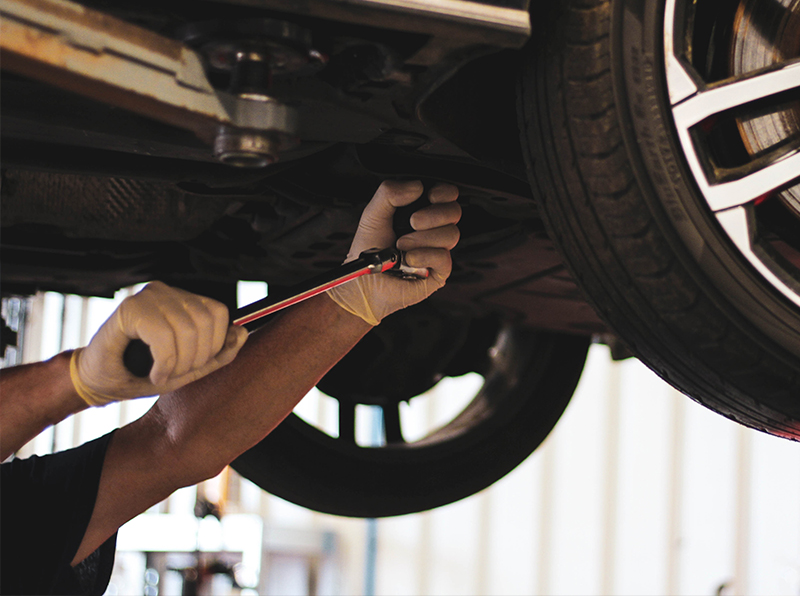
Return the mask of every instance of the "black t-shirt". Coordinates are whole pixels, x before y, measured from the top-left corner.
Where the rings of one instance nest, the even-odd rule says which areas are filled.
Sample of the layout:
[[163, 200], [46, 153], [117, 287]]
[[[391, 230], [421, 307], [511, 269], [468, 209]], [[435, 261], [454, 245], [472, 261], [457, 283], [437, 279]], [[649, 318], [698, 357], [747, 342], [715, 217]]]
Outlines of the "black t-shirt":
[[116, 534], [73, 569], [70, 564], [83, 538], [94, 508], [103, 462], [112, 433], [73, 449], [46, 456], [11, 461], [0, 466], [0, 594], [79, 594], [102, 595], [108, 584], [113, 566], [116, 540]]

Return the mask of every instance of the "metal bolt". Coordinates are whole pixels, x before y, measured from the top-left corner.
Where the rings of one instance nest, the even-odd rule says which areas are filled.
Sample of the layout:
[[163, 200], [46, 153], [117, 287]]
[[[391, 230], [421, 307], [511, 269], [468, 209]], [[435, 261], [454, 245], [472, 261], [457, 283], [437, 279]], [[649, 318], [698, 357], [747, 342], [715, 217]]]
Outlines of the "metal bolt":
[[265, 50], [252, 48], [248, 49], [242, 48], [235, 53], [230, 82], [229, 92], [235, 95], [254, 94], [266, 96], [271, 84], [273, 65], [273, 61], [270, 56]]
[[280, 143], [275, 136], [268, 133], [258, 131], [237, 129], [225, 126], [220, 126], [214, 144], [214, 155], [221, 162], [227, 165], [246, 168], [261, 168], [276, 162]]

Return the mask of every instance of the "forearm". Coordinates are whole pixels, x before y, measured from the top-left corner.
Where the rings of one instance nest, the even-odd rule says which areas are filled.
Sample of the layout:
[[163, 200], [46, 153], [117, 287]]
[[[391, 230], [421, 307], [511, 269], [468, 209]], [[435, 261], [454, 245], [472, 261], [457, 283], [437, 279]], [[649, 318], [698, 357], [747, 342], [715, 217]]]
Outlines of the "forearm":
[[3, 370], [0, 376], [0, 412], [2, 416], [0, 434], [0, 457], [4, 460], [10, 455], [49, 426], [57, 423], [69, 416], [86, 408], [86, 404], [75, 391], [69, 375], [70, 352], [64, 352], [47, 361], [19, 366]]
[[145, 416], [116, 432], [107, 452], [93, 518], [73, 563], [78, 562], [100, 545], [121, 525], [178, 489], [212, 476], [243, 452], [257, 443], [281, 422], [321, 377], [369, 331], [370, 325], [342, 310], [324, 294], [293, 307], [263, 329], [253, 334], [232, 363], [177, 391], [162, 396]]
[[251, 335], [234, 362], [216, 373], [161, 398], [152, 412], [170, 423], [170, 432], [175, 443], [187, 446], [200, 462], [224, 465], [261, 440], [284, 419], [325, 373], [367, 333], [371, 327], [358, 318], [344, 311], [323, 295], [292, 308], [267, 327]]

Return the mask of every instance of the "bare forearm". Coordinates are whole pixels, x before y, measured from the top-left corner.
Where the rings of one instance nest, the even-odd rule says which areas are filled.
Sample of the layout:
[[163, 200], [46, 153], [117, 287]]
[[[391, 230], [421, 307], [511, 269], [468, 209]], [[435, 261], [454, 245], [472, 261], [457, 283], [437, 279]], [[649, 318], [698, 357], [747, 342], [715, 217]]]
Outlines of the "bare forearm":
[[4, 370], [0, 376], [0, 425], [0, 458], [5, 459], [46, 428], [87, 407], [86, 403], [77, 395], [70, 379], [69, 370], [70, 352], [56, 356], [48, 361], [24, 365]]
[[323, 375], [369, 331], [370, 325], [342, 310], [324, 294], [296, 306], [265, 328], [253, 334], [231, 364], [175, 392], [162, 396], [143, 418], [119, 430], [111, 442], [107, 453], [94, 514], [74, 563], [83, 559], [127, 521], [182, 486], [193, 484], [214, 475], [237, 456], [258, 442], [280, 423]]
[[201, 464], [214, 463], [224, 465], [261, 440], [285, 418], [299, 401], [337, 361], [357, 343], [370, 328], [366, 323], [344, 311], [323, 295], [295, 307], [264, 329], [252, 335], [233, 363], [211, 375], [160, 399], [154, 408], [153, 414], [169, 421], [172, 437], [177, 444], [187, 446]]

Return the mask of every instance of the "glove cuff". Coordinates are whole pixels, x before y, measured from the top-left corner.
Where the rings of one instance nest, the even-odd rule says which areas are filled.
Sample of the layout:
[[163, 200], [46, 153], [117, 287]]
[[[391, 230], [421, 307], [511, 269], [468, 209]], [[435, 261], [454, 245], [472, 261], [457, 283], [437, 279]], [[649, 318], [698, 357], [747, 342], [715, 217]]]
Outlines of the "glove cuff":
[[112, 397], [94, 391], [86, 385], [80, 377], [79, 368], [79, 359], [84, 348], [79, 348], [72, 353], [70, 361], [70, 376], [74, 389], [83, 400], [90, 406], [103, 406], [108, 404], [117, 400]]
[[362, 279], [359, 278], [348, 283], [331, 289], [327, 291], [328, 296], [339, 306], [348, 312], [362, 319], [370, 325], [377, 326], [380, 322], [370, 306], [367, 296], [361, 283]]

